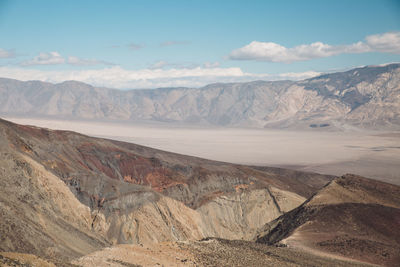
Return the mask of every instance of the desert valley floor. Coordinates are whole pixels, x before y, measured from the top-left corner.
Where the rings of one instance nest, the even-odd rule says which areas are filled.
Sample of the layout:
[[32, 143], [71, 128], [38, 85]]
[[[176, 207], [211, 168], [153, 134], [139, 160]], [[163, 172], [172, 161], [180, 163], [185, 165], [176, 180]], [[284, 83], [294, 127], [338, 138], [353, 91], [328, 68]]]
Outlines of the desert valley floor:
[[70, 130], [93, 136], [129, 142], [168, 151], [215, 160], [249, 165], [272, 166], [290, 168], [327, 174], [340, 175], [351, 173], [381, 180], [387, 182], [400, 185], [400, 176], [399, 172], [400, 160], [400, 133], [387, 131], [370, 131], [351, 129], [344, 131], [324, 131], [311, 129], [307, 131], [298, 131], [245, 128], [208, 128], [173, 126], [163, 124], [135, 123], [127, 122], [123, 123], [70, 120], [61, 120], [37, 118], [7, 117], [3, 118], [16, 123], [63, 130]]

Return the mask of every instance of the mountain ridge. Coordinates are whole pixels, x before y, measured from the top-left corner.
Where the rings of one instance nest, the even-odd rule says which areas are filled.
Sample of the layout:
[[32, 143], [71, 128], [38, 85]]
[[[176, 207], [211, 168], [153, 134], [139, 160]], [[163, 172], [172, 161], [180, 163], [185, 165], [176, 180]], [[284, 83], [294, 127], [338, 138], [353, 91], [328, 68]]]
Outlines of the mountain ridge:
[[300, 81], [256, 81], [245, 83], [217, 83], [198, 88], [183, 88], [185, 87], [131, 90], [125, 91], [92, 86], [81, 82], [71, 81], [55, 84], [37, 81], [22, 82], [17, 80], [0, 78], [0, 115], [10, 115], [101, 120], [117, 120], [129, 122], [142, 121], [151, 121], [214, 126], [304, 129], [345, 129], [349, 127], [357, 127], [371, 129], [400, 129], [400, 105], [399, 101], [400, 89], [400, 63], [382, 66], [368, 66], [343, 72], [324, 74], [313, 78]]

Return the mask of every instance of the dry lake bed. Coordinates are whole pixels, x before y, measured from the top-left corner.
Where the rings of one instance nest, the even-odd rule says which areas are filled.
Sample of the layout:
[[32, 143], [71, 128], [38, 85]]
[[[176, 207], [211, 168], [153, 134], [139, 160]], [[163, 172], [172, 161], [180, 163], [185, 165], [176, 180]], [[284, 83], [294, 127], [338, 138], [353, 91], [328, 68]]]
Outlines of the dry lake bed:
[[253, 165], [277, 166], [337, 175], [348, 173], [353, 173], [393, 183], [400, 184], [400, 132], [351, 131], [341, 132], [268, 130], [264, 129], [214, 128], [191, 128], [167, 126], [152, 124], [119, 123], [84, 121], [3, 117], [5, 119], [18, 123], [54, 129], [70, 130], [93, 136], [113, 139], [135, 143], [155, 148], [214, 160]]

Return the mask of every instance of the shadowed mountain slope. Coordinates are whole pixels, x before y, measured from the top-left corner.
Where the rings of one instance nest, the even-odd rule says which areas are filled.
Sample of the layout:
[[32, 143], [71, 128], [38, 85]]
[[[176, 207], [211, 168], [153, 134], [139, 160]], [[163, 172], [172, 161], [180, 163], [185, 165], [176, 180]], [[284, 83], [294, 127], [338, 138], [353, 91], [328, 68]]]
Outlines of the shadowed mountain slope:
[[318, 251], [387, 266], [398, 266], [400, 259], [400, 187], [352, 175], [346, 175], [334, 180], [299, 207], [287, 213], [268, 224], [264, 228], [258, 235], [257, 242], [272, 244], [279, 242], [295, 248], [299, 248], [314, 252]]

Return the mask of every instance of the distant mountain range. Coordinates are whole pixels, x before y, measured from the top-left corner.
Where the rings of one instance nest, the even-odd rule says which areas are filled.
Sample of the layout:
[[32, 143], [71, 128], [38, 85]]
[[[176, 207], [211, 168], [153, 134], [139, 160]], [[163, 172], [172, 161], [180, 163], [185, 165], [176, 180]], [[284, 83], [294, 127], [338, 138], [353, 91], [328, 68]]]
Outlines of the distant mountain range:
[[336, 73], [326, 74], [313, 78], [300, 81], [258, 81], [242, 83], [211, 84], [201, 88], [164, 88], [149, 90], [132, 90], [126, 91], [94, 87], [84, 83], [73, 81], [68, 81], [58, 84], [35, 81], [23, 81], [0, 78], [0, 115], [28, 116], [85, 119], [134, 121], [156, 121], [206, 125], [242, 127], [305, 128], [336, 128], [357, 127], [375, 129], [400, 129], [400, 63], [381, 66], [369, 66]]

